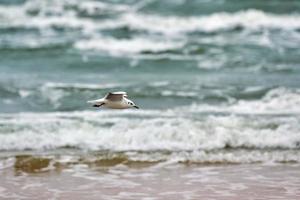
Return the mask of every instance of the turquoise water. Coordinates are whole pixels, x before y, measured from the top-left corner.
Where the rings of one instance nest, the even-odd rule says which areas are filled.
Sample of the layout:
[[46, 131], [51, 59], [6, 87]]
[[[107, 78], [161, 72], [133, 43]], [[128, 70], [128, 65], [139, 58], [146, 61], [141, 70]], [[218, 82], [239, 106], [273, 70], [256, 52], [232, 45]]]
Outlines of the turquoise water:
[[[30, 151], [37, 152], [55, 152], [61, 149], [78, 150], [118, 152], [125, 152], [128, 159], [157, 161], [166, 160], [204, 162], [299, 162], [300, 132], [300, 1], [264, 1], [210, 0], [196, 1], [172, 0], [164, 1], [152, 0], [136, 1], [132, 0], [120, 1], [14, 0], [16, 1], [0, 1], [0, 147], [1, 153]], [[142, 110], [113, 111], [93, 108], [86, 104], [87, 100], [101, 97], [110, 91], [125, 91]]]

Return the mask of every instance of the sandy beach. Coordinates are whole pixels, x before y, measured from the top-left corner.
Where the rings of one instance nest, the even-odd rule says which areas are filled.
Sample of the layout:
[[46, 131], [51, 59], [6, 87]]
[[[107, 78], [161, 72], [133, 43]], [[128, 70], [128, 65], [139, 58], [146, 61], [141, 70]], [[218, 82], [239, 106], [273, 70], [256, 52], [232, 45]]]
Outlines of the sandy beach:
[[296, 200], [300, 198], [300, 165], [295, 163], [267, 164], [209, 164], [167, 163], [168, 162], [156, 163], [130, 162], [123, 160], [107, 160], [88, 162], [81, 160], [75, 162], [69, 157], [54, 162], [44, 157], [30, 156], [21, 156], [14, 158], [8, 158], [2, 161], [2, 168], [0, 172], [0, 199], [72, 199], [77, 200], [86, 199], [121, 200], [125, 199], [140, 200], [167, 200], [176, 199], [191, 200], [204, 199], [237, 200], [241, 199], [250, 200], [264, 199], [275, 200]]

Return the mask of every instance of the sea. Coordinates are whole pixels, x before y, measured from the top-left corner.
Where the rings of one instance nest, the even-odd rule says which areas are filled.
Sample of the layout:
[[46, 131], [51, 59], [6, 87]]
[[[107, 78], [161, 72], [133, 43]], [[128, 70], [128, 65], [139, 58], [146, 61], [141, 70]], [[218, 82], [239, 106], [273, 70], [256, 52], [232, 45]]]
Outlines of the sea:
[[[190, 200], [209, 199], [235, 200], [244, 199], [300, 199], [300, 1], [291, 0], [124, 0], [0, 0], [0, 199], [117, 199], [158, 200], [179, 199]], [[126, 91], [128, 95], [141, 109], [117, 110], [91, 107], [86, 101], [99, 98], [112, 91]]]

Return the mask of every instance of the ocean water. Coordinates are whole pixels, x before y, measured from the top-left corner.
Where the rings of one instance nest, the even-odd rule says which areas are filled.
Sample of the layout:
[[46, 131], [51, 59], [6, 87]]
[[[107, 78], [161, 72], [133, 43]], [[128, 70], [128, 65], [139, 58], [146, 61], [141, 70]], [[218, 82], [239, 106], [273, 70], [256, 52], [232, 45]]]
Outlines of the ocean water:
[[[94, 171], [83, 167], [99, 168], [129, 167], [128, 171], [120, 169], [125, 178], [133, 174], [146, 173], [149, 165], [157, 170], [166, 165], [172, 169], [184, 165], [195, 165], [188, 176], [184, 170], [181, 176], [190, 177], [203, 167], [225, 165], [224, 170], [236, 164], [247, 167], [265, 165], [286, 165], [294, 170], [283, 170], [295, 185], [288, 187], [285, 198], [294, 199], [299, 193], [300, 183], [292, 179], [295, 166], [299, 168], [300, 156], [300, 2], [292, 0], [283, 1], [277, 0], [262, 1], [258, 0], [190, 0], [127, 0], [87, 1], [73, 0], [1, 0], [0, 6], [0, 169], [4, 172], [12, 170], [14, 175], [8, 175], [0, 184], [1, 198], [30, 198], [6, 187], [7, 183], [22, 181], [14, 176], [47, 172], [47, 176], [52, 177], [50, 173], [61, 170], [78, 178], [77, 174], [70, 171], [80, 172], [85, 169], [85, 176], [91, 178], [95, 176]], [[88, 100], [101, 97], [110, 91], [126, 91], [128, 95], [142, 109], [138, 110], [120, 110], [96, 109], [85, 103]], [[145, 197], [126, 193], [115, 197], [117, 199], [141, 199]], [[168, 195], [177, 197], [176, 191], [181, 186], [175, 185]], [[144, 171], [130, 171], [132, 165], [142, 167]], [[180, 194], [183, 199], [194, 199], [193, 195]], [[107, 180], [115, 181], [115, 174], [107, 174]], [[101, 198], [113, 199], [115, 193], [111, 193]], [[163, 194], [152, 199], [167, 198]], [[258, 173], [269, 171], [261, 169]], [[253, 177], [255, 173], [251, 172], [249, 176]], [[209, 171], [206, 178], [211, 176]]]

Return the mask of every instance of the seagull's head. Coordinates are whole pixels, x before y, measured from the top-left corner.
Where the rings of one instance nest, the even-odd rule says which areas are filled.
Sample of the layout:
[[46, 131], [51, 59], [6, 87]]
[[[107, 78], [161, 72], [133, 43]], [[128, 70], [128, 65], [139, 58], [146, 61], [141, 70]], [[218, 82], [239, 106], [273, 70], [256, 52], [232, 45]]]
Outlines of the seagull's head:
[[128, 107], [130, 108], [134, 108], [138, 109], [140, 108], [136, 105], [135, 104], [133, 101], [129, 100], [127, 100]]

